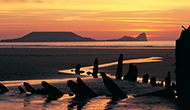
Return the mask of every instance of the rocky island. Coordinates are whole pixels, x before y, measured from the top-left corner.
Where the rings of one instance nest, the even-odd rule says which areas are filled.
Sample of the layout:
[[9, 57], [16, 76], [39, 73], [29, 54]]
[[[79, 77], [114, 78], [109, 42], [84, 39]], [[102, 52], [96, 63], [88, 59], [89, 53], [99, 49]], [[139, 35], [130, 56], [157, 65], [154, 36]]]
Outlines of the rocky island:
[[76, 41], [95, 41], [94, 39], [85, 37], [82, 37], [72, 32], [32, 32], [20, 38], [13, 39], [1, 40], [1, 42], [61, 42]]
[[125, 36], [121, 38], [117, 39], [105, 40], [96, 40], [91, 38], [85, 37], [80, 36], [72, 32], [32, 32], [20, 38], [13, 39], [9, 39], [1, 40], [0, 42], [69, 42], [86, 41], [147, 41], [147, 38], [145, 33], [141, 33], [138, 37], [135, 38], [130, 36]]
[[141, 33], [138, 37], [135, 38], [130, 36], [123, 36], [122, 38], [109, 40], [110, 41], [148, 41], [145, 33]]

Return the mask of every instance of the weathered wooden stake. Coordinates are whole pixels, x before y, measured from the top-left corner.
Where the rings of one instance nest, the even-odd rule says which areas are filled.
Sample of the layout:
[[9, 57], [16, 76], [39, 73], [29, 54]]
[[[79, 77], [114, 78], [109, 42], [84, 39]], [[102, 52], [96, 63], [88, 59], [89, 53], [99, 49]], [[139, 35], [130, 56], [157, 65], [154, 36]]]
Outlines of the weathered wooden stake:
[[117, 69], [116, 74], [116, 79], [120, 79], [121, 80], [123, 68], [123, 54], [120, 54], [118, 61]]

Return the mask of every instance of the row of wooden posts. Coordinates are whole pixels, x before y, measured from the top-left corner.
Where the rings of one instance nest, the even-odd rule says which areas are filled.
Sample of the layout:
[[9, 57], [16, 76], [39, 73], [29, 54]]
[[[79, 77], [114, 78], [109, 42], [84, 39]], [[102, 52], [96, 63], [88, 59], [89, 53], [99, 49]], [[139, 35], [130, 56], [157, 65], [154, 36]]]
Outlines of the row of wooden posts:
[[[132, 63], [129, 64], [129, 69], [127, 74], [125, 75], [123, 76], [125, 77], [122, 76], [123, 72], [122, 74], [123, 68], [123, 54], [120, 54], [119, 56], [117, 68], [116, 74], [115, 78], [121, 80], [122, 78], [123, 77], [123, 80], [136, 81], [137, 81], [138, 69], [136, 65], [132, 65], [134, 64]], [[88, 74], [92, 74], [93, 77], [96, 78], [98, 77], [98, 59], [96, 58], [93, 65], [94, 66], [93, 71], [92, 73], [88, 72], [86, 73]], [[171, 78], [170, 73], [169, 71], [165, 79], [165, 87], [170, 87], [171, 85]], [[163, 86], [163, 81], [160, 83], [156, 83], [156, 79], [155, 77], [151, 77], [150, 80], [150, 84], [152, 84], [154, 86]], [[144, 83], [148, 83], [149, 78], [149, 74], [145, 74], [143, 77], [143, 78], [142, 82]], [[81, 74], [79, 73], [83, 72], [85, 71], [80, 71], [80, 69], [81, 65], [79, 64], [77, 64], [76, 66], [75, 73], [77, 74]], [[174, 86], [175, 84], [173, 83], [172, 85]]]

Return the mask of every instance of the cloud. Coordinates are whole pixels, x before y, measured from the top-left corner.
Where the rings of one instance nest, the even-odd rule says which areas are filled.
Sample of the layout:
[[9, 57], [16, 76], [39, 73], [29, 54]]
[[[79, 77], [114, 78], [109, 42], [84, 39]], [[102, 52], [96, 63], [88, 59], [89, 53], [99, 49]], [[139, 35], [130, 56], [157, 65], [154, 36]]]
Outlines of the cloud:
[[0, 0], [2, 2], [28, 2], [28, 0]]
[[33, 1], [36, 3], [44, 3], [44, 1], [38, 0]]
[[0, 0], [0, 2], [9, 2], [16, 3], [29, 2], [40, 3], [44, 3], [44, 1], [40, 0]]

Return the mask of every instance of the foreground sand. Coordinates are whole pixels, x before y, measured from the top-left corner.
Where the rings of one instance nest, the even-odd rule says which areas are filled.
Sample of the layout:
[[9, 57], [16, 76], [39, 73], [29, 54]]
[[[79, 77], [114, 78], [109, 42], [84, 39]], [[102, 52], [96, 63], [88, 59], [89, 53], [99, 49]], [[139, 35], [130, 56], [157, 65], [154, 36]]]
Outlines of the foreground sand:
[[[15, 49], [9, 48], [0, 48], [0, 80], [4, 80], [25, 79], [30, 79], [63, 78], [62, 74], [58, 73], [58, 70], [74, 68], [79, 62], [83, 66], [88, 66], [93, 65], [94, 60], [97, 56], [100, 64], [114, 61], [118, 61], [119, 54], [123, 54], [125, 60], [130, 59], [142, 58], [151, 57], [162, 57], [164, 58], [162, 62], [150, 63], [136, 64], [138, 68], [139, 72], [138, 76], [141, 77], [145, 74], [149, 72], [150, 77], [155, 76], [159, 80], [164, 80], [163, 78], [167, 75], [168, 70], [171, 72], [172, 80], [175, 80], [175, 76], [174, 72], [175, 66], [171, 65], [175, 63], [175, 49], [121, 49], [115, 48], [109, 49], [87, 48], [13, 48]], [[117, 66], [110, 66], [112, 67], [102, 68], [101, 71], [105, 71], [107, 73], [115, 74]], [[128, 64], [123, 67], [124, 68], [123, 73], [126, 74], [128, 70]]]
[[[154, 109], [152, 110], [163, 109], [167, 110], [174, 109], [183, 109], [184, 106], [180, 105], [184, 102], [176, 99], [171, 99], [153, 96], [143, 96], [134, 98], [130, 95], [141, 94], [158, 90], [163, 89], [162, 87], [154, 86], [154, 87], [148, 84], [136, 83], [138, 82], [123, 81], [114, 79], [114, 81], [122, 90], [124, 92], [128, 95], [128, 98], [123, 99], [119, 100], [112, 100], [112, 97], [107, 96], [105, 95], [110, 95], [109, 91], [106, 88], [103, 83], [102, 78], [89, 78], [89, 79], [85, 77], [81, 79], [99, 96], [93, 98], [82, 100], [78, 100], [80, 101], [73, 100], [73, 97], [68, 96], [68, 93], [71, 93], [70, 89], [68, 88], [66, 80], [54, 83], [47, 79], [45, 80], [55, 87], [57, 87], [64, 95], [60, 98], [49, 103], [46, 103], [46, 99], [47, 95], [43, 95], [33, 94], [34, 95], [19, 94], [18, 88], [14, 86], [10, 87], [7, 87], [11, 90], [9, 92], [0, 95], [0, 109], [3, 110], [37, 110], [81, 110], [118, 110], [135, 109], [140, 110], [144, 109], [147, 110]], [[32, 85], [35, 89], [43, 87], [40, 85], [41, 80], [36, 80], [35, 82], [40, 84], [38, 84], [34, 85], [33, 83]], [[72, 75], [76, 77], [81, 77], [78, 75]], [[72, 78], [72, 80], [76, 81], [76, 78]], [[24, 88], [22, 84], [21, 86]]]

